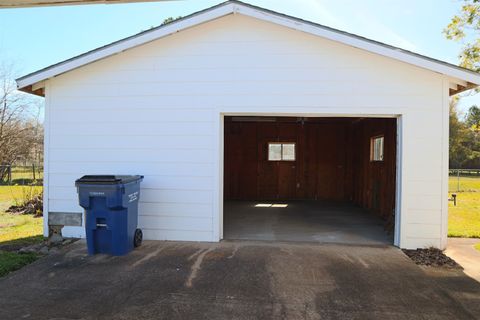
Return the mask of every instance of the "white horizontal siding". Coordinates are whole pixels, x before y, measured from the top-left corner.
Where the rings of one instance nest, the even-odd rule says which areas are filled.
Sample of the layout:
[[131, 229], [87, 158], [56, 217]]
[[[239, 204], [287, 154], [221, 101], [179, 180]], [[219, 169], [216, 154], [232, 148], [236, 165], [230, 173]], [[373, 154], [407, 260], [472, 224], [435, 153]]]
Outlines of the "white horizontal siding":
[[[60, 120], [53, 122], [51, 130], [52, 136], [61, 135], [66, 132], [72, 135], [77, 135], [81, 134], [85, 136], [93, 136], [98, 138], [101, 136], [114, 136], [118, 139], [124, 136], [136, 135], [171, 136], [185, 135], [190, 136], [198, 135], [209, 136], [213, 135], [213, 123], [207, 122], [197, 122], [193, 121], [177, 122], [160, 122], [156, 124], [145, 124], [141, 122], [133, 122], [127, 123], [125, 118], [120, 122], [88, 123], [90, 122], [66, 123]], [[192, 132], [198, 132], [194, 135]]]
[[[76, 176], [80, 177], [88, 173], [97, 174], [101, 174], [107, 172], [132, 172], [136, 171], [140, 172], [148, 178], [151, 176], [174, 177], [210, 177], [214, 166], [210, 163], [195, 163], [159, 162], [155, 159], [146, 159], [141, 162], [126, 162], [119, 159], [106, 162], [99, 162], [93, 159], [89, 161], [66, 162], [62, 161], [52, 161], [50, 174], [70, 174], [71, 178]], [[66, 181], [67, 184], [72, 181]]]
[[426, 239], [439, 239], [439, 236], [441, 228], [440, 223], [436, 224], [428, 223], [408, 223], [407, 226], [406, 235], [408, 238], [412, 238], [419, 237]]
[[[148, 176], [142, 183], [142, 187], [145, 189], [180, 190], [212, 191], [213, 187], [213, 182], [211, 177], [183, 177], [161, 176]], [[51, 188], [51, 193], [60, 199], [68, 199], [76, 198], [76, 190], [74, 186], [74, 181], [80, 177], [79, 175], [62, 175], [52, 174], [50, 180], [55, 186]], [[109, 171], [102, 171], [94, 174], [104, 174]], [[70, 197], [66, 198], [66, 195], [70, 195]]]
[[172, 149], [195, 149], [212, 150], [211, 139], [212, 138], [203, 136], [184, 135], [168, 136], [169, 137], [161, 136], [145, 135], [143, 136], [139, 135], [123, 136], [122, 139], [116, 139], [113, 137], [105, 141], [105, 138], [100, 140], [92, 138], [86, 138], [87, 136], [80, 134], [75, 135], [65, 135], [52, 137], [52, 142], [57, 149], [68, 149], [72, 148], [79, 149], [127, 149], [131, 150], [138, 149], [145, 149], [146, 147], [157, 150]]
[[[213, 122], [212, 114], [209, 109], [204, 109], [196, 108], [179, 110], [175, 108], [166, 109], [150, 108], [145, 110], [135, 107], [130, 106], [130, 108], [114, 110], [95, 109], [85, 113], [83, 108], [73, 109], [66, 109], [58, 108], [52, 115], [52, 121], [60, 120], [64, 123], [69, 123], [73, 124], [89, 122], [94, 124], [111, 122], [112, 115], [120, 119], [124, 119], [125, 124], [133, 123], [154, 124], [175, 122]], [[167, 112], [169, 117], [164, 117]], [[122, 123], [119, 119], [118, 123]]]
[[140, 215], [138, 223], [141, 228], [171, 230], [176, 230], [183, 231], [187, 232], [192, 231], [211, 232], [212, 228], [212, 217], [190, 217], [168, 216], [150, 216]]
[[408, 212], [406, 223], [411, 224], [429, 224], [433, 221], [437, 221], [438, 209], [433, 209], [427, 208], [429, 209], [409, 209]]
[[170, 203], [162, 202], [164, 203], [153, 202], [147, 203], [140, 200], [139, 209], [140, 215], [151, 216], [180, 217], [209, 218], [211, 219], [213, 210], [212, 203]]
[[[79, 92], [77, 88], [63, 87], [56, 88], [60, 91], [59, 98], [65, 97], [74, 98], [83, 96], [84, 92], [88, 92], [92, 97], [99, 96], [113, 96], [120, 97], [136, 95], [149, 96], [218, 96], [220, 91], [222, 95], [231, 96], [247, 94], [255, 96], [276, 95], [304, 95], [308, 96], [337, 95], [341, 94], [348, 90], [361, 96], [366, 95], [373, 95], [379, 92], [384, 95], [398, 95], [398, 84], [394, 84], [386, 82], [379, 82], [376, 87], [371, 87], [367, 85], [360, 79], [348, 82], [339, 80], [324, 79], [323, 81], [310, 81], [306, 82], [292, 81], [287, 81], [281, 82], [281, 87], [278, 82], [268, 81], [255, 81], [255, 87], [251, 83], [241, 82], [176, 82], [172, 83], [162, 82], [123, 83], [105, 84], [78, 85]], [[424, 95], [415, 88], [411, 87], [406, 87], [401, 95]], [[284, 85], [289, 87], [289, 93], [282, 91]], [[209, 115], [207, 113], [200, 113], [201, 118]], [[174, 109], [171, 116], [175, 116]], [[325, 70], [328, 72], [333, 72], [333, 70]], [[132, 111], [136, 109], [133, 105]], [[151, 115], [156, 115], [153, 111]], [[254, 71], [259, 72], [258, 68]]]
[[211, 231], [187, 231], [175, 229], [175, 230], [151, 228], [144, 227], [142, 228], [144, 239], [154, 240], [158, 240], [181, 241], [212, 241], [213, 236]]
[[212, 150], [198, 149], [188, 149], [174, 148], [159, 150], [145, 145], [143, 149], [136, 148], [132, 149], [120, 148], [109, 149], [107, 143], [105, 148], [98, 148], [78, 149], [73, 147], [69, 148], [50, 148], [50, 157], [51, 161], [78, 161], [78, 159], [93, 160], [101, 162], [107, 162], [118, 159], [125, 161], [135, 161], [140, 162], [147, 159], [154, 159], [159, 162], [170, 162], [187, 163], [191, 162], [200, 163], [211, 163], [213, 157]]
[[[220, 160], [220, 114], [270, 114], [316, 116], [327, 115], [402, 116], [403, 134], [402, 175], [403, 189], [401, 246], [413, 247], [440, 243], [442, 199], [443, 150], [442, 129], [443, 78], [439, 74], [317, 37], [238, 15], [231, 15], [124, 52], [49, 80], [48, 84], [49, 136], [48, 155], [48, 194], [50, 211], [79, 211], [73, 180], [84, 174], [116, 173], [145, 175], [140, 203], [140, 223], [147, 239], [218, 241], [216, 228], [221, 206], [218, 195], [221, 184], [217, 166]], [[67, 229], [67, 235], [82, 232], [75, 229]]]
[[[139, 109], [162, 108], [190, 109], [192, 105], [192, 98], [195, 102], [195, 106], [201, 109], [209, 108], [213, 105], [237, 110], [241, 108], [253, 112], [260, 109], [267, 110], [278, 109], [284, 112], [292, 111], [292, 107], [303, 113], [323, 109], [328, 111], [334, 108], [346, 109], [339, 111], [349, 112], [360, 109], [380, 111], [385, 110], [393, 111], [397, 114], [401, 114], [405, 111], [414, 111], [420, 108], [427, 111], [437, 110], [439, 101], [434, 100], [428, 93], [420, 93], [413, 98], [401, 93], [394, 95], [383, 94], [379, 92], [371, 96], [364, 95], [355, 106], [350, 95], [338, 95], [332, 94], [295, 96], [284, 93], [274, 99], [271, 94], [251, 95], [228, 95], [220, 93], [214, 96], [194, 96], [187, 94], [173, 96], [169, 95], [165, 96], [152, 92], [151, 96], [138, 96], [134, 95], [118, 97], [114, 96], [106, 96], [96, 97], [90, 96], [62, 98], [60, 102], [53, 102], [55, 108], [78, 108], [84, 110], [97, 109], [99, 103], [113, 113], [117, 109], [130, 109], [134, 106]], [[250, 84], [255, 87], [255, 81]]]
[[441, 247], [441, 240], [438, 236], [438, 238], [423, 237], [410, 237], [404, 236], [404, 238], [402, 241], [402, 248], [407, 248], [411, 249], [418, 248], [429, 248], [433, 247], [437, 248]]
[[433, 195], [426, 195], [419, 192], [419, 194], [413, 195], [404, 195], [408, 201], [407, 211], [410, 210], [431, 210], [436, 211], [441, 210], [441, 197], [439, 194]]
[[409, 183], [410, 188], [411, 189], [407, 190], [406, 196], [407, 195], [417, 196], [418, 195], [417, 191], [421, 190], [421, 195], [430, 196], [437, 196], [442, 193], [441, 192], [442, 184], [440, 177], [438, 177], [434, 180], [427, 180], [429, 181], [423, 180], [410, 180]]
[[57, 199], [53, 197], [49, 194], [49, 212], [76, 212], [76, 213], [85, 211], [78, 205], [78, 201], [76, 197], [74, 201], [72, 198], [64, 199]]
[[[156, 189], [143, 187], [140, 198], [142, 203], [178, 203], [201, 204], [210, 204], [212, 191], [198, 190], [162, 189], [157, 187]], [[61, 201], [61, 205], [65, 205], [66, 202], [76, 203], [77, 201], [76, 191], [72, 188], [50, 187], [49, 191], [51, 195], [51, 199], [56, 199], [53, 201]], [[65, 211], [63, 210], [51, 210], [54, 211]]]

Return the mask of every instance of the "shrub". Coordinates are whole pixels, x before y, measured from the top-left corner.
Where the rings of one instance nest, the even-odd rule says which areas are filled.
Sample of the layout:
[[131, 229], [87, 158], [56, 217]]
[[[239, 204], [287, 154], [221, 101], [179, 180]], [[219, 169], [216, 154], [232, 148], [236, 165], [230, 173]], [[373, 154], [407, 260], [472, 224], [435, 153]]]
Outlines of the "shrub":
[[14, 205], [7, 209], [7, 212], [15, 214], [29, 214], [39, 217], [43, 216], [43, 190], [37, 187], [33, 186], [23, 186], [20, 195], [16, 196], [12, 195], [14, 201]]

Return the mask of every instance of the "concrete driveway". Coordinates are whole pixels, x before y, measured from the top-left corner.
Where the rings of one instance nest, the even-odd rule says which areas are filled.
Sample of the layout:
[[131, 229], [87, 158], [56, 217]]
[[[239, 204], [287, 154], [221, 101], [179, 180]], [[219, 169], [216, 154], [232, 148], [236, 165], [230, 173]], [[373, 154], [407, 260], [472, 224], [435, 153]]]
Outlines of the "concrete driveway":
[[398, 249], [391, 247], [360, 247], [341, 245], [286, 244], [242, 241], [216, 244], [196, 243], [148, 242], [127, 257], [111, 257], [103, 255], [88, 257], [82, 243], [73, 244], [69, 250], [42, 259], [27, 267], [0, 280], [0, 319], [393, 319], [477, 319], [480, 315], [480, 284], [464, 275], [461, 271], [432, 270], [416, 266]]
[[470, 238], [449, 238], [448, 241], [447, 249], [444, 253], [453, 259], [463, 267], [465, 274], [475, 279], [480, 283], [480, 252], [473, 247], [477, 244], [480, 243], [480, 239]]

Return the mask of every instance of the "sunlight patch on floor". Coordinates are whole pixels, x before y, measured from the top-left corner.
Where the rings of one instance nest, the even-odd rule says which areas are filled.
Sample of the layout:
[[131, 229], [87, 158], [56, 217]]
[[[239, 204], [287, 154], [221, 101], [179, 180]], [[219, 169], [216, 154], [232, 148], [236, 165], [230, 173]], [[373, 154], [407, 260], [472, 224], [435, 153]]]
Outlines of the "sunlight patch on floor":
[[263, 203], [259, 203], [255, 205], [255, 207], [264, 208], [287, 208], [288, 206], [288, 204], [277, 204]]

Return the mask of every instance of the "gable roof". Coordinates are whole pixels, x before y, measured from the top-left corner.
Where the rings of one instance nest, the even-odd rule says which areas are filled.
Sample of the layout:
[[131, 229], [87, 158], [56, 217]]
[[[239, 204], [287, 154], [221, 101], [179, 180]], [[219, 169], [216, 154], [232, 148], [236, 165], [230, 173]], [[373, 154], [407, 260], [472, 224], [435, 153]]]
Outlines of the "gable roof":
[[167, 24], [153, 28], [82, 54], [21, 77], [16, 80], [18, 89], [33, 94], [44, 96], [44, 81], [48, 79], [121, 52], [153, 41], [186, 29], [232, 14], [240, 14], [311, 34], [397, 60], [448, 76], [450, 80], [450, 96], [474, 88], [480, 85], [480, 74], [471, 70], [386, 44], [322, 25], [269, 10], [235, 0], [231, 0], [184, 17]]

